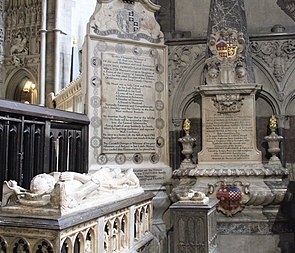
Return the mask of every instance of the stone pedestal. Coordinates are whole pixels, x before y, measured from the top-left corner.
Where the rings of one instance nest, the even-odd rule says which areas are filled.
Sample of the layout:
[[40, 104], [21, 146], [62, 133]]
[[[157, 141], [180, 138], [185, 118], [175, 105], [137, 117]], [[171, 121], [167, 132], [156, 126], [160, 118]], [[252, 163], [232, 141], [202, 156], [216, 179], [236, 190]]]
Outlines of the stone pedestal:
[[217, 252], [217, 247], [216, 243], [217, 237], [216, 214], [216, 206], [218, 202], [215, 200], [210, 200], [208, 204], [203, 205], [199, 205], [191, 201], [187, 202], [183, 201], [178, 202], [174, 204], [170, 207], [172, 214], [173, 227], [174, 233], [173, 248], [172, 252], [176, 253], [185, 252], [194, 252], [213, 253]]

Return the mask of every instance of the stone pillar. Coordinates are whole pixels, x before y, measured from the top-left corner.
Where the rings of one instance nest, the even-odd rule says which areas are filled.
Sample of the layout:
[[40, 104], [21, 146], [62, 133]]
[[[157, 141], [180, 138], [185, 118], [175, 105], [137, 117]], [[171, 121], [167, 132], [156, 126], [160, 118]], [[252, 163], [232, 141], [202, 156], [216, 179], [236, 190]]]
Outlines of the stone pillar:
[[217, 234], [216, 211], [216, 206], [218, 202], [215, 200], [211, 200], [206, 204], [198, 204], [192, 201], [181, 201], [173, 204], [170, 208], [172, 215], [173, 230], [174, 232], [173, 249], [172, 253], [185, 252], [193, 252], [214, 253], [218, 253], [217, 246]]
[[4, 96], [1, 93], [4, 82], [4, 71], [3, 67], [4, 53], [4, 43], [5, 25], [5, 2], [4, 0], [0, 0], [0, 97]]

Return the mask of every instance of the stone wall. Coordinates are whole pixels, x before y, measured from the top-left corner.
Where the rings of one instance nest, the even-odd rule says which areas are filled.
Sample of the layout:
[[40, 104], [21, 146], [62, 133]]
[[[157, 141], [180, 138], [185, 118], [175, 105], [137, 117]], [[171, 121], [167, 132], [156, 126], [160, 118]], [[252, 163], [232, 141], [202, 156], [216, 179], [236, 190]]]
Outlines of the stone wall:
[[2, 67], [4, 69], [2, 95], [9, 99], [13, 99], [19, 84], [25, 79], [30, 79], [36, 84], [38, 84], [38, 75], [40, 59], [39, 52], [40, 52], [39, 43], [40, 42], [39, 33], [41, 22], [41, 1], [29, 2], [23, 2], [7, 1], [7, 6], [5, 16], [6, 16], [5, 23], [5, 36], [4, 49], [5, 55]]

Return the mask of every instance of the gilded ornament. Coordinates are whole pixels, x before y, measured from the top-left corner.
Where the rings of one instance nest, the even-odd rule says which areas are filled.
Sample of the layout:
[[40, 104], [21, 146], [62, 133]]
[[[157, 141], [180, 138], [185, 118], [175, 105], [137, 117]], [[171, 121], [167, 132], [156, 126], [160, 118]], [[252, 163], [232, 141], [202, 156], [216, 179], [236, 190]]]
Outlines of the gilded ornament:
[[189, 134], [191, 126], [191, 121], [188, 119], [187, 118], [184, 122], [183, 126], [183, 130], [184, 130], [186, 134]]
[[269, 125], [270, 129], [276, 129], [277, 127], [277, 118], [273, 115], [272, 115], [269, 122], [270, 122]]

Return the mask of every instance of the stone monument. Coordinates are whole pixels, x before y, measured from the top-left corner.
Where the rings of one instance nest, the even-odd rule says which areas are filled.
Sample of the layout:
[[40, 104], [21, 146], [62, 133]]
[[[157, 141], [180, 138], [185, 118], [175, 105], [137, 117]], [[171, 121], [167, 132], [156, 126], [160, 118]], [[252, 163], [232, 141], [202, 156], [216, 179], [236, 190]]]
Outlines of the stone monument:
[[152, 200], [153, 194], [144, 192], [139, 184], [139, 180], [130, 168], [124, 173], [118, 168], [101, 168], [91, 175], [72, 172], [55, 172], [48, 174], [38, 174], [31, 180], [30, 189], [25, 189], [17, 185], [14, 180], [4, 181], [2, 204], [0, 208], [0, 252], [63, 252], [73, 253], [78, 251], [82, 253], [97, 252], [144, 252], [149, 246], [154, 237], [151, 232], [152, 224]]
[[[154, 14], [160, 7], [148, 0], [98, 0], [96, 9], [89, 21], [83, 49], [83, 85], [85, 97], [86, 112], [90, 120], [89, 137], [89, 172], [94, 173], [98, 167], [124, 168], [133, 167], [135, 174], [139, 177], [142, 187], [146, 190], [157, 193], [154, 199], [155, 210], [154, 215], [154, 223], [160, 237], [166, 234], [165, 227], [162, 216], [170, 203], [165, 186], [171, 182], [171, 169], [168, 165], [168, 160], [167, 99], [167, 48], [164, 44], [164, 39], [159, 25], [155, 19]], [[158, 252], [164, 252], [163, 248]]]
[[[262, 244], [267, 242], [273, 236], [271, 232], [275, 222], [281, 228], [287, 225], [284, 219], [280, 219], [279, 205], [289, 197], [284, 179], [289, 172], [278, 163], [262, 164], [261, 152], [256, 148], [256, 125], [255, 94], [262, 89], [262, 85], [255, 83], [249, 55], [247, 49], [249, 44], [247, 34], [244, 4], [242, 0], [231, 1], [227, 0], [212, 0], [211, 5], [209, 19], [208, 56], [205, 62], [204, 73], [204, 83], [197, 89], [202, 98], [202, 149], [198, 154], [197, 163], [194, 168], [182, 166], [173, 172], [176, 184], [171, 195], [175, 202], [187, 192], [193, 191], [202, 192], [211, 198], [216, 198], [220, 201], [217, 207], [220, 213], [217, 219], [220, 234], [221, 252], [238, 252], [239, 243], [229, 245], [225, 242], [231, 239], [234, 234], [236, 239], [240, 234], [244, 234], [237, 228], [241, 227], [251, 233], [258, 233], [263, 236], [258, 242], [257, 238], [251, 240]], [[257, 252], [254, 247], [250, 252]]]
[[114, 169], [108, 168], [101, 168], [91, 175], [72, 172], [55, 172], [48, 174], [40, 174], [36, 176], [31, 180], [30, 189], [28, 190], [18, 186], [15, 180], [4, 181], [3, 187], [2, 208], [1, 212], [9, 212], [22, 214], [42, 216], [50, 214], [51, 215], [60, 216], [108, 203], [115, 202], [129, 197], [130, 198], [143, 193], [143, 189], [139, 186], [139, 180], [134, 173], [132, 169], [128, 169], [126, 173], [122, 173], [119, 168]]

